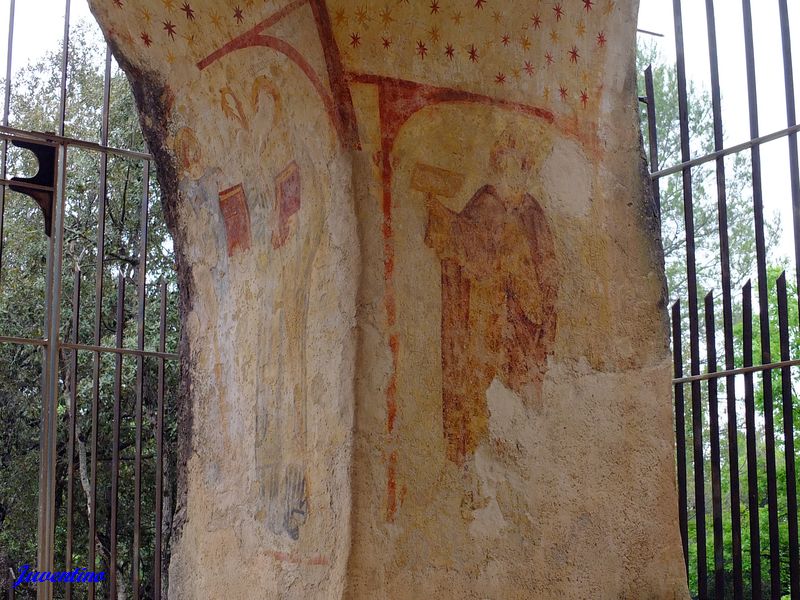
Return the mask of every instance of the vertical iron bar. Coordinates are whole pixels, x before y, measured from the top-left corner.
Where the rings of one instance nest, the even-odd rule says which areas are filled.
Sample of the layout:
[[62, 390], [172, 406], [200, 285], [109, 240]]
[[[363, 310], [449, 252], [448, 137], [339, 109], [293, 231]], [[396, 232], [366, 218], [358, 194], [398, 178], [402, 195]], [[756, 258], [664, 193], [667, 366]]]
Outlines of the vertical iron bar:
[[65, 5], [64, 28], [62, 50], [61, 77], [59, 111], [59, 135], [64, 136], [65, 128], [66, 96], [67, 88], [67, 76], [69, 52], [69, 37], [70, 15], [70, 0], [65, 0]]
[[[688, 536], [687, 485], [685, 424], [684, 390], [682, 384], [675, 384], [674, 388], [675, 404], [675, 421], [676, 439], [679, 516], [679, 525], [683, 548], [685, 567], [688, 575]], [[681, 328], [680, 301], [676, 301], [672, 307], [673, 361], [675, 379], [683, 377], [683, 357], [682, 353]]]
[[[703, 455], [702, 431], [703, 427], [701, 386], [699, 381], [693, 381], [691, 385], [694, 459], [695, 499], [697, 561], [698, 571], [698, 590], [700, 600], [707, 600], [707, 571]], [[686, 236], [686, 250], [690, 337], [690, 367], [692, 375], [698, 375], [700, 367], [699, 336], [699, 315], [695, 251], [695, 240], [692, 183], [691, 168], [683, 168], [683, 187], [684, 217]], [[676, 46], [679, 113], [682, 162], [690, 160], [690, 142], [687, 91], [682, 19], [681, 0], [673, 0]]]
[[[114, 392], [111, 487], [110, 534], [110, 559], [109, 563], [110, 576], [110, 598], [117, 598], [117, 552], [118, 548], [117, 531], [118, 508], [119, 468], [120, 459], [119, 454], [120, 438], [121, 402], [122, 370], [122, 354], [115, 353], [115, 369]], [[118, 286], [116, 320], [116, 348], [123, 348], [124, 319], [125, 285], [124, 273], [120, 272], [118, 279]]]
[[[786, 367], [781, 370], [784, 441], [785, 445], [784, 449], [786, 466], [786, 487], [789, 545], [790, 594], [791, 598], [800, 598], [800, 550], [798, 544], [798, 517], [793, 415], [793, 397], [791, 373], [791, 367]], [[786, 276], [784, 271], [777, 282], [778, 309], [781, 361], [791, 360]]]
[[727, 436], [728, 442], [729, 472], [730, 488], [731, 527], [733, 574], [733, 584], [734, 600], [744, 600], [744, 593], [742, 559], [741, 510], [739, 467], [738, 430], [736, 398], [734, 377], [726, 377], [727, 416], [728, 420]]
[[[76, 424], [77, 418], [78, 352], [75, 348], [72, 352], [70, 367], [71, 375], [68, 456], [67, 512], [67, 533], [65, 553], [65, 571], [72, 571], [73, 532], [74, 512], [74, 473]], [[78, 330], [80, 323], [80, 296], [81, 274], [79, 269], [75, 269], [74, 276], [72, 306], [72, 332], [71, 339], [73, 343], [77, 344], [79, 340]], [[65, 594], [66, 600], [72, 600], [72, 582], [65, 582]]]
[[[10, 0], [10, 10], [7, 52], [5, 88], [4, 93], [3, 126], [8, 126], [10, 109], [11, 81], [12, 55], [13, 43], [15, 0]], [[4, 212], [6, 196], [6, 186], [0, 186], [0, 278], [2, 278], [2, 260], [4, 244]], [[2, 157], [0, 160], [0, 177], [6, 180], [7, 174], [7, 161], [8, 139], [2, 140]]]
[[[158, 365], [157, 413], [156, 436], [156, 473], [155, 508], [154, 579], [154, 600], [161, 600], [162, 525], [163, 497], [163, 429], [164, 407], [164, 386], [165, 362], [163, 358], [158, 358]], [[160, 284], [160, 317], [159, 352], [165, 352], [166, 342], [166, 318], [167, 296], [166, 283], [162, 280]]]
[[[748, 505], [750, 532], [750, 553], [752, 600], [761, 600], [760, 534], [759, 519], [757, 451], [756, 446], [756, 433], [753, 373], [745, 373], [745, 409], [748, 485]], [[743, 289], [743, 367], [753, 366], [753, 347], [751, 283], [749, 279]]]
[[[780, 17], [784, 70], [785, 92], [788, 128], [797, 124], [791, 40], [787, 0], [778, 0]], [[800, 159], [798, 155], [798, 147], [797, 134], [792, 134], [788, 137], [793, 217], [795, 253], [796, 280], [800, 289]], [[800, 294], [797, 301], [800, 307]]]
[[[774, 445], [773, 394], [771, 371], [764, 371], [762, 377], [764, 409], [768, 508], [769, 520], [770, 570], [771, 597], [779, 599], [781, 595], [780, 572], [780, 546], [777, 504], [776, 462]], [[756, 145], [751, 148], [752, 172], [752, 184], [757, 262], [761, 359], [763, 365], [771, 362], [768, 287], [766, 260], [762, 191], [760, 146]], [[743, 13], [747, 80], [751, 139], [759, 136], [757, 95], [753, 35], [751, 7], [750, 0], [743, 0]]]
[[[50, 237], [47, 263], [46, 312], [45, 330], [47, 338], [45, 361], [40, 438], [40, 460], [38, 566], [39, 571], [53, 571], [55, 544], [55, 499], [57, 448], [57, 410], [60, 387], [59, 374], [61, 282], [62, 276], [63, 223], [65, 204], [65, 177], [66, 146], [62, 145], [58, 149], [58, 158], [55, 166], [57, 185], [56, 191], [57, 199], [54, 203], [54, 226]], [[52, 582], [44, 582], [37, 585], [37, 599], [48, 600], [52, 598], [53, 591]]]
[[[132, 568], [132, 598], [138, 598], [140, 581], [139, 568], [141, 488], [142, 430], [142, 405], [144, 393], [144, 359], [140, 354], [137, 358], [136, 406], [135, 411], [136, 431], [134, 509], [133, 551]], [[147, 247], [149, 190], [149, 161], [145, 161], [143, 177], [143, 196], [140, 211], [140, 235], [138, 273], [138, 281], [137, 348], [143, 351], [145, 342], [145, 329], [144, 325], [145, 315], [146, 291]]]
[[[652, 70], [652, 64], [645, 71], [645, 91], [647, 98], [647, 105], [648, 135], [650, 167], [651, 172], [656, 172], [659, 168], [659, 159], [657, 139], [657, 128], [654, 84]], [[658, 212], [659, 222], [661, 221], [661, 209], [660, 182], [659, 178], [652, 178], [651, 185], [653, 198], [656, 203]]]
[[[725, 362], [726, 371], [735, 368], [731, 283], [727, 205], [726, 175], [724, 157], [716, 159], [716, 175], [718, 206], [718, 231], [719, 235], [723, 310], [723, 323]], [[732, 527], [732, 559], [734, 600], [743, 600], [742, 560], [740, 520], [738, 463], [738, 430], [736, 425], [735, 386], [735, 378], [729, 375], [726, 379], [726, 394], [728, 398], [729, 427], [728, 432], [729, 455], [731, 462], [731, 518], [737, 525]], [[724, 144], [721, 104], [721, 94], [718, 59], [715, 12], [713, 0], [705, 0], [706, 10], [712, 97], [712, 105], [715, 151], [723, 150]], [[734, 478], [734, 466], [737, 467]]]
[[[100, 347], [101, 340], [103, 287], [106, 211], [107, 177], [108, 155], [104, 151], [101, 156], [98, 202], [97, 250], [95, 268], [95, 314], [93, 344]], [[100, 393], [101, 354], [95, 351], [94, 356], [93, 376], [91, 474], [89, 538], [89, 570], [96, 570], [97, 486], [98, 417]], [[106, 51], [102, 112], [101, 145], [107, 146], [109, 121], [108, 112], [110, 97], [111, 53], [107, 46]], [[95, 600], [95, 582], [88, 582], [88, 600]]]
[[[713, 531], [715, 582], [714, 597], [718, 598], [724, 593], [725, 583], [723, 545], [722, 498], [720, 464], [720, 444], [718, 402], [718, 383], [716, 378], [708, 379], [709, 428], [711, 459]], [[705, 319], [708, 372], [713, 373], [717, 371], [717, 362], [714, 311], [713, 293], [708, 293], [705, 298]]]

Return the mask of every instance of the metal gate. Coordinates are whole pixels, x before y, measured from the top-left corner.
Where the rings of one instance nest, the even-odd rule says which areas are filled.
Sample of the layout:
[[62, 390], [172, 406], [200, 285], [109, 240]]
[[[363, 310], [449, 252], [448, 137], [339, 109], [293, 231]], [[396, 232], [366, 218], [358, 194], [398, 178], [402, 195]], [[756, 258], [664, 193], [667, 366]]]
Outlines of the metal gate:
[[[759, 129], [759, 72], [756, 67], [753, 7], [750, 0], [741, 0], [742, 30], [721, 32], [726, 36], [743, 36], [744, 63], [739, 66], [746, 73], [747, 117], [751, 140], [726, 148], [718, 50], [717, 11], [739, 9], [730, 3], [711, 0], [673, 0], [679, 154], [678, 164], [664, 165], [659, 161], [659, 115], [668, 108], [659, 105], [652, 67], [643, 78], [644, 132], [649, 150], [653, 196], [661, 202], [664, 187], [672, 184], [682, 198], [683, 224], [677, 230], [685, 249], [685, 289], [671, 306], [676, 440], [680, 526], [687, 571], [693, 598], [800, 598], [800, 555], [798, 548], [796, 430], [800, 413], [798, 360], [797, 285], [800, 281], [800, 183], [789, 5], [786, 0], [759, 2], [759, 10], [770, 4], [778, 21], [782, 53], [771, 57], [778, 65], [782, 60], [784, 88], [768, 91], [785, 96], [786, 127], [764, 135]], [[769, 227], [765, 222], [762, 147], [771, 142], [781, 144], [789, 163], [785, 195], [779, 201], [792, 204], [795, 273], [778, 272], [768, 264]], [[713, 150], [700, 151], [690, 132], [691, 109], [687, 81], [687, 60], [699, 58], [686, 55], [684, 33], [686, 7], [703, 9], [706, 18]], [[755, 249], [755, 298], [749, 278], [740, 289], [734, 289], [732, 244], [743, 232], [731, 229], [731, 162], [738, 157], [749, 163], [746, 196], [752, 196], [748, 225]], [[698, 247], [697, 228], [698, 177], [715, 190], [714, 243], [707, 247], [718, 248], [718, 255]], [[713, 285], [698, 280], [698, 263], [713, 261]]]
[[[37, 447], [25, 447], [25, 441], [9, 435], [7, 458], [1, 468], [18, 477], [21, 501], [8, 490], [0, 490], [0, 543], [0, 558], [6, 561], [1, 582], [9, 598], [85, 598], [106, 597], [161, 598], [165, 590], [175, 479], [172, 452], [175, 424], [172, 400], [177, 383], [177, 323], [176, 290], [171, 244], [164, 222], [150, 155], [144, 150], [138, 130], [130, 147], [124, 147], [114, 129], [115, 110], [135, 111], [127, 84], [107, 48], [96, 80], [103, 83], [98, 97], [99, 137], [93, 140], [70, 135], [71, 122], [81, 107], [69, 105], [80, 84], [78, 64], [72, 64], [70, 0], [64, 0], [64, 30], [59, 59], [56, 114], [46, 115], [58, 133], [31, 132], [14, 122], [14, 99], [24, 103], [25, 90], [16, 91], [12, 57], [17, 2], [10, 0], [8, 47], [5, 75], [0, 172], [0, 313], [4, 313], [0, 333], [0, 368], [11, 372], [16, 364], [40, 364], [41, 380], [0, 388], [0, 408], [19, 407], [27, 416], [38, 416]], [[25, 572], [69, 572], [104, 571], [102, 582], [28, 583]], [[25, 499], [33, 473], [23, 467], [33, 454], [38, 454], [38, 506], [35, 511]], [[19, 281], [44, 281], [42, 286], [19, 293]], [[29, 318], [20, 298], [44, 312]], [[22, 429], [23, 415], [3, 427]], [[43, 269], [37, 272], [37, 252], [42, 255]], [[31, 540], [19, 533], [29, 526]], [[26, 170], [31, 177], [12, 177]], [[25, 552], [35, 547], [36, 557]]]

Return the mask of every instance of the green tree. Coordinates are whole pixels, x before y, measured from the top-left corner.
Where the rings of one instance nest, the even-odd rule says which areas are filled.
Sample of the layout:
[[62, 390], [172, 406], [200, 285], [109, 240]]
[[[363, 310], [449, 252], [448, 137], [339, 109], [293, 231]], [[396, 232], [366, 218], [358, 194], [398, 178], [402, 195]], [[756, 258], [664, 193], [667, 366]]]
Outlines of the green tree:
[[[734, 327], [735, 367], [743, 366], [743, 331], [741, 288], [748, 279], [753, 279], [753, 306], [757, 307], [756, 255], [749, 153], [740, 153], [726, 159], [728, 222]], [[715, 290], [718, 367], [722, 365], [721, 279], [715, 163], [692, 168], [692, 186], [697, 262], [698, 303], [701, 313], [701, 358], [706, 356], [703, 327], [703, 299], [708, 291]], [[737, 394], [737, 441], [740, 464], [730, 466], [726, 408], [728, 391], [724, 379], [718, 381], [720, 445], [720, 467], [724, 560], [726, 583], [725, 597], [732, 597], [733, 572], [730, 469], [739, 473], [743, 576], [745, 597], [750, 597], [750, 544], [746, 445], [742, 389], [729, 391]], [[688, 287], [682, 179], [680, 173], [661, 180], [660, 192], [663, 239], [669, 298], [682, 301], [682, 333], [684, 372], [688, 372]], [[654, 45], [643, 43], [638, 47], [637, 58], [641, 96], [644, 89], [643, 72], [650, 65], [653, 73], [660, 168], [671, 166], [681, 162], [676, 68], [663, 61]], [[761, 565], [764, 598], [769, 595], [769, 519], [767, 501], [766, 448], [763, 375], [753, 376], [756, 426]], [[782, 554], [781, 580], [784, 591], [789, 588], [785, 447], [783, 432], [781, 373], [773, 370], [774, 410], [779, 526]], [[692, 158], [714, 151], [711, 96], [689, 81], [688, 88], [689, 130]], [[703, 452], [707, 569], [710, 598], [720, 598], [724, 595], [714, 588], [714, 561], [710, 444], [711, 429], [708, 414], [708, 386], [702, 385]], [[686, 385], [687, 488], [689, 523], [689, 586], [694, 594], [698, 590], [697, 523], [693, 470], [692, 429], [692, 411], [689, 389]], [[789, 263], [783, 259], [773, 257], [768, 273], [771, 357], [776, 361], [780, 358], [776, 280]], [[800, 351], [796, 286], [788, 282], [789, 334], [792, 358]], [[790, 397], [785, 400], [793, 407], [794, 432], [800, 424], [797, 395], [798, 379], [796, 371], [792, 376]], [[753, 318], [753, 364], [760, 363], [760, 323], [756, 308]], [[777, 220], [767, 221], [768, 256], [773, 256], [780, 229]], [[647, 147], [647, 113], [643, 106], [640, 119]]]
[[[124, 347], [134, 348], [137, 343], [137, 283], [141, 269], [145, 268], [145, 348], [155, 351], [159, 332], [159, 280], [166, 280], [174, 309], [176, 284], [171, 238], [165, 226], [154, 168], [147, 183], [149, 209], [146, 264], [138, 260], [142, 249], [140, 205], [145, 192], [144, 161], [110, 155], [107, 166], [107, 192], [104, 198], [99, 184], [100, 154], [72, 146], [68, 150], [61, 324], [63, 340], [76, 333], [79, 343], [94, 344], [95, 290], [99, 204], [104, 203], [106, 217], [100, 345], [115, 346], [117, 280], [123, 277], [127, 290], [124, 307]], [[41, 351], [28, 345], [0, 345], [0, 419], [7, 425], [0, 429], [0, 566], [4, 581], [8, 568], [35, 563], [38, 489]], [[42, 338], [47, 243], [40, 209], [29, 197], [9, 192], [6, 198], [0, 294], [0, 335]], [[71, 351], [61, 354], [62, 397], [59, 406], [57, 485], [58, 510], [56, 564], [64, 565], [68, 457], [67, 440], [72, 385], [77, 387], [77, 435], [73, 564], [88, 568], [88, 511], [93, 353], [79, 352], [77, 374], [70, 369]], [[84, 21], [72, 27], [69, 50], [66, 136], [99, 142], [101, 133], [105, 47], [96, 25]], [[168, 459], [165, 481], [165, 523], [154, 523], [155, 470], [156, 360], [144, 361], [143, 430], [143, 467], [141, 578], [145, 597], [152, 597], [153, 530], [160, 526], [168, 538], [174, 499], [174, 465]], [[11, 126], [34, 131], [57, 131], [61, 58], [59, 47], [21, 69], [12, 81]], [[132, 570], [134, 412], [136, 397], [136, 358], [124, 358], [122, 365], [121, 455], [118, 523], [120, 595], [125, 594]], [[98, 440], [97, 570], [109, 571], [110, 461], [115, 358], [107, 356], [102, 359]], [[109, 117], [109, 146], [140, 150], [144, 147], [134, 102], [125, 75], [115, 67], [112, 72]], [[35, 164], [28, 152], [10, 147], [8, 172], [17, 175], [33, 172]], [[71, 300], [76, 270], [81, 278], [80, 318], [77, 333], [72, 330]], [[177, 310], [169, 311], [167, 349], [177, 348]], [[174, 403], [168, 402], [166, 448], [174, 447]], [[167, 386], [172, 398], [177, 387], [177, 367], [168, 363]], [[16, 597], [26, 597], [33, 589], [19, 589]]]
[[[727, 196], [732, 286], [734, 295], [755, 271], [756, 252], [753, 222], [750, 161], [748, 153], [738, 153], [726, 161]], [[660, 169], [678, 164], [682, 161], [676, 66], [667, 64], [661, 56], [656, 45], [643, 42], [637, 47], [637, 67], [640, 95], [645, 96], [644, 70], [652, 65]], [[692, 169], [692, 184], [698, 290], [701, 306], [704, 295], [711, 290], [719, 290], [721, 281], [715, 163], [711, 162]], [[660, 179], [660, 197], [662, 232], [668, 288], [671, 300], [681, 299], [684, 305], [688, 296], [688, 283], [686, 263], [686, 232], [684, 222], [684, 205], [682, 177], [680, 173]], [[712, 104], [710, 94], [689, 81], [687, 95], [689, 133], [692, 158], [714, 151]], [[780, 234], [779, 222], [774, 219], [767, 222], [766, 237], [771, 251]], [[640, 116], [646, 149], [649, 145], [646, 107], [642, 104]]]

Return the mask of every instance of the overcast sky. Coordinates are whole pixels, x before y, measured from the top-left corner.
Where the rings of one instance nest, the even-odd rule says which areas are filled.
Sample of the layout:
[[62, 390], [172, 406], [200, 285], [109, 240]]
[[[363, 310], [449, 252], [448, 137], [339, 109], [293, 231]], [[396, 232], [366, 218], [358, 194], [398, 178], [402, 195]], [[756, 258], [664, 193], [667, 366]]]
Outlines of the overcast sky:
[[[726, 146], [749, 140], [749, 130], [741, 3], [734, 0], [716, 0], [716, 15]], [[780, 29], [777, 0], [752, 0], [755, 41], [756, 68], [758, 83], [759, 122], [761, 136], [787, 127]], [[13, 66], [18, 68], [51, 47], [63, 34], [64, 0], [17, 0], [16, 7]], [[787, 142], [785, 138], [762, 146], [762, 161], [764, 168], [764, 201], [767, 214], [779, 214], [783, 227], [783, 236], [777, 254], [793, 257], [793, 239]], [[683, 15], [688, 77], [701, 88], [708, 89], [710, 80], [706, 34], [705, 4], [704, 0], [683, 0]], [[672, 6], [670, 0], [641, 0], [639, 27], [662, 34], [664, 38], [655, 38], [666, 60], [674, 62], [675, 53]], [[5, 65], [9, 6], [10, 0], [0, 0], [0, 65]], [[795, 88], [800, 91], [800, 27], [796, 25], [792, 42], [795, 67]], [[71, 0], [71, 22], [91, 17], [85, 0]], [[800, 25], [800, 2], [789, 0], [790, 22]]]
[[[725, 141], [727, 147], [750, 140], [742, 10], [741, 3], [734, 0], [716, 1], [715, 8]], [[754, 47], [757, 81], [760, 136], [786, 128], [787, 122], [780, 24], [777, 0], [752, 0], [753, 13]], [[763, 195], [767, 215], [778, 213], [782, 226], [782, 238], [776, 253], [790, 258], [794, 256], [788, 149], [787, 138], [762, 145]], [[682, 4], [685, 52], [687, 59], [687, 77], [706, 90], [710, 90], [710, 81], [705, 4], [704, 0], [684, 0]], [[674, 24], [672, 2], [665, 0], [641, 0], [639, 28], [663, 34], [664, 38], [654, 38], [666, 60], [675, 63]], [[795, 25], [792, 40], [796, 96], [800, 86], [800, 2], [789, 0], [790, 22]]]

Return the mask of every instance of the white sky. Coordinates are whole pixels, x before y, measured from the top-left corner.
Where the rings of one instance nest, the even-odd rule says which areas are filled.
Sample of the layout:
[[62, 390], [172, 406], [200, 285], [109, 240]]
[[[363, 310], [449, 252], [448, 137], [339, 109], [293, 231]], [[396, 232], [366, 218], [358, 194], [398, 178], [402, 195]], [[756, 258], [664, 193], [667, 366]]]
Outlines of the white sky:
[[[750, 140], [742, 10], [741, 3], [734, 0], [716, 0], [715, 14], [722, 99], [722, 114], [726, 147]], [[781, 33], [777, 0], [750, 0], [752, 4], [760, 136], [787, 128]], [[776, 254], [794, 259], [788, 143], [786, 137], [762, 146], [763, 199], [767, 216], [778, 213], [783, 233]], [[704, 0], [683, 0], [682, 4], [685, 52], [688, 78], [704, 89], [710, 90], [710, 81], [705, 4]], [[639, 28], [663, 34], [665, 38], [655, 38], [665, 58], [674, 64], [675, 58], [674, 22], [672, 2], [668, 0], [640, 0]], [[800, 2], [789, 0], [789, 21], [793, 26], [792, 41], [796, 104], [800, 110], [800, 100], [796, 97], [800, 88]]]
[[[724, 127], [726, 146], [749, 140], [749, 128], [741, 3], [733, 0], [716, 0], [716, 13]], [[777, 0], [752, 0], [753, 12], [760, 134], [764, 135], [787, 127], [782, 54]], [[63, 34], [64, 0], [17, 0], [12, 64], [15, 70], [54, 46]], [[787, 140], [785, 138], [762, 146], [763, 194], [767, 216], [778, 213], [782, 224], [782, 239], [778, 247], [778, 254], [793, 258], [793, 238]], [[683, 0], [684, 37], [687, 60], [687, 76], [701, 88], [710, 89], [710, 82], [704, 0]], [[639, 28], [664, 34], [664, 38], [655, 38], [666, 60], [674, 62], [675, 52], [672, 5], [669, 0], [641, 0]], [[794, 24], [793, 51], [795, 74], [795, 89], [800, 92], [800, 2], [789, 0], [790, 22]], [[10, 0], [0, 0], [0, 71], [4, 71], [6, 52]], [[71, 0], [71, 23], [91, 17], [86, 0]]]

